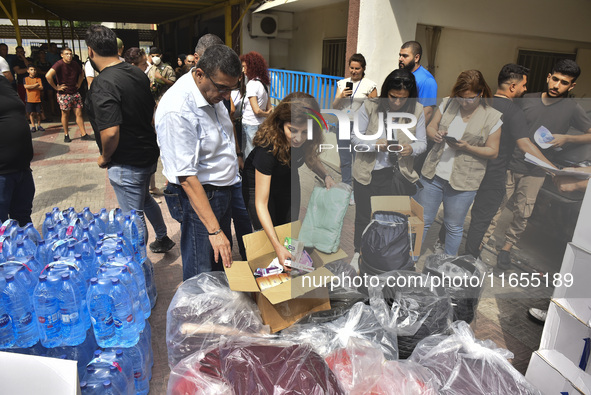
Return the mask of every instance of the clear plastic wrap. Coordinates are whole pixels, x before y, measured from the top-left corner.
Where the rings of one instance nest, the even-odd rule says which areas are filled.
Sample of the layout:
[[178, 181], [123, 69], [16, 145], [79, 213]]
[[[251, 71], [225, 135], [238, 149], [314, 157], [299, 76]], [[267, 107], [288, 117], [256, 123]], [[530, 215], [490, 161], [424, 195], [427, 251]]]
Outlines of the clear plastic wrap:
[[506, 359], [514, 357], [512, 353], [507, 350], [498, 348], [495, 343], [489, 340], [485, 341], [476, 340], [472, 331], [467, 323], [462, 321], [457, 321], [452, 325], [453, 334], [449, 336], [438, 335], [426, 338], [418, 344], [409, 360], [418, 363], [433, 372], [441, 384], [440, 393], [444, 395], [479, 394], [541, 395], [541, 392], [528, 382]]
[[[323, 359], [309, 345], [300, 345], [287, 342], [247, 338], [226, 338], [216, 346], [212, 348], [202, 357], [195, 355], [189, 357], [179, 363], [171, 374], [168, 394], [214, 394], [213, 389], [214, 385], [218, 386], [218, 394], [253, 395], [293, 394], [310, 395], [336, 395], [345, 394], [336, 377]], [[206, 388], [200, 392], [180, 392], [187, 388], [191, 389], [192, 382], [196, 389]], [[228, 388], [219, 385], [224, 382]]]
[[405, 359], [409, 357], [418, 342], [429, 335], [447, 333], [452, 322], [453, 312], [450, 299], [444, 288], [433, 283], [433, 278], [423, 274], [407, 271], [391, 271], [377, 277], [378, 286], [369, 286], [370, 304], [376, 317], [383, 327], [396, 332], [398, 337], [398, 349], [400, 358]]
[[479, 300], [483, 289], [481, 280], [489, 272], [490, 268], [483, 262], [470, 255], [455, 257], [442, 254], [434, 254], [427, 257], [424, 266], [423, 273], [438, 277], [449, 294], [451, 299], [454, 313], [454, 321], [461, 320], [470, 323], [473, 321], [477, 310]]
[[339, 259], [324, 266], [339, 279], [338, 286], [329, 288], [329, 294], [331, 309], [310, 314], [298, 321], [299, 324], [312, 323], [321, 323], [333, 321], [347, 314], [353, 305], [359, 302], [364, 302], [368, 301], [368, 297], [355, 289], [353, 285], [354, 283], [353, 279], [357, 276], [355, 269], [349, 264]]
[[365, 394], [380, 395], [392, 395], [394, 387], [396, 395], [437, 395], [438, 381], [430, 371], [413, 362], [407, 361], [386, 361], [381, 351], [373, 346], [368, 347], [357, 339], [351, 338], [347, 347], [336, 350], [325, 358], [330, 368], [337, 377], [346, 393], [350, 395], [361, 395]]
[[340, 240], [343, 223], [349, 204], [350, 197], [352, 189], [348, 184], [340, 183], [329, 190], [322, 187], [315, 187], [310, 198], [306, 214], [299, 235], [299, 240], [303, 242], [306, 247], [313, 247], [325, 253], [333, 253], [338, 251], [340, 244]]
[[334, 321], [321, 324], [297, 324], [281, 332], [284, 339], [300, 344], [310, 344], [320, 355], [325, 356], [337, 349], [345, 347], [351, 338], [359, 339], [381, 350], [387, 359], [397, 359], [398, 355], [396, 333], [392, 328], [384, 328], [376, 318], [371, 307], [359, 302], [354, 305], [346, 315]]
[[178, 363], [170, 373], [167, 390], [167, 395], [234, 395], [230, 386], [222, 380], [211, 376], [200, 371], [201, 367], [199, 362], [204, 354], [198, 352], [189, 356]]
[[235, 292], [230, 290], [224, 272], [202, 273], [182, 283], [172, 300], [167, 313], [167, 343], [169, 364], [172, 368], [182, 359], [198, 351], [207, 349], [214, 345], [218, 342], [221, 335], [231, 336], [246, 335], [255, 337], [269, 335], [269, 327], [263, 324], [258, 308], [247, 293]]

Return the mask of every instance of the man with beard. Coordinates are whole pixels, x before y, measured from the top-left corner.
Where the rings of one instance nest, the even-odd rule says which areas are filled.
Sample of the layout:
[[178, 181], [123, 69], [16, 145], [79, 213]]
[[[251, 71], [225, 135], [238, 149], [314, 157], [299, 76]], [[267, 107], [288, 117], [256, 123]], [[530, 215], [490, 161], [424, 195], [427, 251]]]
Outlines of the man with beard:
[[[553, 134], [554, 140], [549, 142], [554, 147], [560, 147], [567, 143], [584, 144], [591, 143], [591, 121], [581, 106], [574, 101], [567, 99], [567, 94], [574, 89], [577, 79], [581, 72], [579, 66], [572, 60], [563, 59], [557, 61], [547, 79], [547, 88], [545, 92], [528, 94], [520, 101], [530, 130], [530, 139], [532, 139], [536, 130], [543, 126]], [[511, 197], [513, 201], [513, 219], [505, 234], [505, 243], [497, 257], [497, 266], [503, 268], [510, 268], [511, 261], [510, 252], [512, 247], [516, 244], [526, 227], [528, 219], [532, 212], [539, 191], [543, 184], [545, 177], [544, 171], [534, 165], [525, 162], [524, 153], [516, 149], [509, 164], [507, 175], [507, 193], [504, 200], [505, 204]], [[487, 233], [492, 235], [504, 203], [497, 213]], [[585, 133], [581, 135], [567, 135], [566, 133], [571, 126]]]
[[[530, 134], [526, 119], [522, 109], [512, 100], [521, 98], [526, 92], [527, 77], [529, 70], [522, 66], [514, 64], [508, 64], [503, 66], [498, 76], [498, 87], [491, 106], [503, 114], [503, 124], [498, 156], [488, 161], [485, 175], [477, 192], [471, 211], [471, 219], [465, 246], [465, 253], [475, 257], [479, 257], [482, 246], [489, 238], [483, 239], [487, 230], [505, 197], [513, 195], [513, 190], [506, 191], [506, 180], [514, 177], [512, 173], [506, 171], [516, 146], [520, 151], [532, 154], [541, 160], [553, 166], [530, 139]], [[499, 261], [496, 267], [503, 270], [509, 269], [509, 265]], [[445, 237], [445, 228], [442, 227], [439, 237], [442, 243]], [[510, 186], [515, 185], [511, 182], [507, 182]]]
[[160, 208], [148, 191], [150, 178], [156, 172], [159, 151], [152, 122], [155, 104], [149, 88], [149, 81], [144, 72], [137, 67], [121, 61], [118, 56], [115, 32], [105, 26], [91, 25], [86, 34], [89, 61], [99, 74], [95, 79], [85, 101], [100, 153], [97, 163], [99, 167], [108, 169], [108, 177], [117, 197], [118, 203], [125, 215], [135, 208], [144, 225], [146, 242], [148, 236], [145, 219], [146, 215], [155, 229], [156, 240], [150, 244], [150, 249], [155, 252], [166, 252], [176, 244], [167, 236], [167, 230]]
[[418, 90], [419, 102], [424, 106], [425, 122], [427, 125], [431, 118], [433, 110], [437, 103], [437, 84], [432, 74], [419, 64], [422, 57], [422, 48], [419, 42], [415, 41], [408, 41], [402, 45], [399, 54], [399, 68], [405, 68], [411, 71], [415, 78]]

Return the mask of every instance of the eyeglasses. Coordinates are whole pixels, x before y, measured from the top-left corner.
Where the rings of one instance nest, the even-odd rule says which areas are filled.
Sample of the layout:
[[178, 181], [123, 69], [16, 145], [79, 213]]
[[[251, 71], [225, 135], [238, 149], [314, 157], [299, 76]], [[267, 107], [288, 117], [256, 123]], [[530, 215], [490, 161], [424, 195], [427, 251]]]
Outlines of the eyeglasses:
[[230, 87], [223, 85], [219, 85], [213, 81], [211, 77], [209, 76], [207, 72], [203, 71], [204, 73], [207, 77], [212, 83], [215, 87], [218, 92], [218, 93], [222, 94], [230, 92], [234, 90], [239, 89], [240, 85], [240, 79], [239, 81], [235, 86], [231, 87]]
[[480, 91], [476, 96], [469, 98], [465, 98], [459, 97], [457, 98], [467, 103], [473, 103], [478, 99], [481, 97], [482, 91]]
[[414, 85], [414, 81], [409, 78], [401, 77], [396, 77], [395, 79], [394, 77], [393, 84], [396, 86], [401, 86], [405, 88], [405, 89], [409, 89], [413, 87]]

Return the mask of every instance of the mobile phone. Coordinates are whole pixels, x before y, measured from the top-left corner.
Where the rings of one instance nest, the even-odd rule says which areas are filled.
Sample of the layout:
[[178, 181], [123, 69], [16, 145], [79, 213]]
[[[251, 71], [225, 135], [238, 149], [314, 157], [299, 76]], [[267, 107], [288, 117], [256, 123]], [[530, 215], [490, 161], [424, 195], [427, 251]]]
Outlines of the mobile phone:
[[353, 88], [353, 82], [347, 82], [346, 85], [346, 89], [348, 90], [352, 90]]
[[447, 135], [443, 137], [446, 141], [454, 143], [456, 143], [459, 141], [455, 138], [450, 136], [447, 136]]

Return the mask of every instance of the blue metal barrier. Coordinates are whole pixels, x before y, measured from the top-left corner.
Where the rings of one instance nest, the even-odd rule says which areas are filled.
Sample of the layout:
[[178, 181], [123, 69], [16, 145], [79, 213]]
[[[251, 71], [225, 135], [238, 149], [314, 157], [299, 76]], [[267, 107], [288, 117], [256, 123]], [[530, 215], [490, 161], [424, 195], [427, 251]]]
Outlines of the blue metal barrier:
[[336, 93], [337, 87], [336, 82], [344, 78], [320, 74], [317, 74], [276, 69], [269, 69], [271, 84], [270, 93], [271, 99], [281, 100], [290, 93], [298, 91], [307, 93], [315, 97], [319, 104], [321, 109], [330, 109]]

